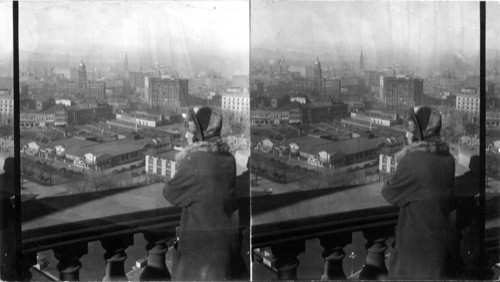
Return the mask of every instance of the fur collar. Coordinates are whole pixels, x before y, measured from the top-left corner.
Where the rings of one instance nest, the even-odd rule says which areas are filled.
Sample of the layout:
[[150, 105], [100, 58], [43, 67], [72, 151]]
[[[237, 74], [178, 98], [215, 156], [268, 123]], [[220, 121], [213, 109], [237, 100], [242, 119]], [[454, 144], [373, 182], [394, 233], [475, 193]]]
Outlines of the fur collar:
[[437, 139], [433, 140], [421, 141], [416, 141], [410, 144], [397, 153], [395, 154], [395, 158], [399, 161], [407, 154], [411, 152], [419, 151], [424, 152], [429, 152], [437, 154], [450, 154], [449, 148], [448, 144], [441, 139]]
[[195, 142], [187, 146], [183, 151], [179, 152], [176, 156], [176, 161], [180, 161], [184, 159], [188, 154], [195, 152], [201, 151], [205, 152], [218, 153], [229, 154], [229, 145], [221, 139], [217, 139], [213, 141], [203, 141]]

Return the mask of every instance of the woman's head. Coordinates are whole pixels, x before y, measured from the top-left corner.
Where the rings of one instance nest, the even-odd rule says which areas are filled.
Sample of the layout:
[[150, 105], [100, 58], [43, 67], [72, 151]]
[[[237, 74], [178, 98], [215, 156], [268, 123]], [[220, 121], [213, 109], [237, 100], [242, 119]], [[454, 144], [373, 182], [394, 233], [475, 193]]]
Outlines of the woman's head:
[[190, 108], [188, 114], [186, 118], [186, 126], [187, 128], [186, 137], [190, 143], [200, 141], [208, 141], [213, 138], [220, 137], [222, 126], [222, 115], [216, 109], [209, 107], [203, 107], [199, 108]]
[[441, 114], [435, 109], [431, 107], [427, 106], [420, 106], [416, 107], [410, 108], [408, 113], [405, 119], [405, 128], [407, 132], [406, 136], [409, 142], [410, 143], [416, 141], [423, 141], [428, 140], [432, 138], [438, 137], [440, 133], [442, 122]]

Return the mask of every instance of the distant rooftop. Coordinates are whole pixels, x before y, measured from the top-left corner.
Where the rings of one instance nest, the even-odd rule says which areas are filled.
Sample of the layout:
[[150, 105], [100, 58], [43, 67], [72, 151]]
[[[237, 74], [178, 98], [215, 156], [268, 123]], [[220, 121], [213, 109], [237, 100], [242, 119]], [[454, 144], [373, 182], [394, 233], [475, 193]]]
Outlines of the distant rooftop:
[[109, 154], [110, 155], [120, 155], [125, 153], [132, 152], [143, 149], [145, 145], [150, 144], [154, 144], [151, 139], [140, 139], [138, 140], [125, 139], [121, 140], [92, 145], [80, 148], [76, 153], [77, 155], [82, 156], [88, 153], [91, 153], [95, 155]]
[[176, 159], [176, 155], [181, 151], [174, 150], [172, 150], [167, 152], [155, 155], [153, 156], [156, 157], [173, 161], [177, 160]]
[[337, 152], [341, 152], [348, 155], [368, 150], [376, 149], [381, 144], [385, 144], [389, 145], [402, 142], [402, 138], [394, 138], [390, 139], [381, 137], [371, 139], [359, 137], [336, 142], [319, 138], [315, 138], [310, 136], [301, 136], [303, 137], [293, 138], [284, 141], [280, 144], [289, 146], [290, 144], [294, 143], [298, 145], [301, 151], [307, 152], [311, 154], [317, 154], [322, 151], [326, 151], [330, 153]]
[[309, 152], [313, 147], [334, 142], [325, 139], [312, 137], [310, 136], [302, 136], [300, 137], [287, 139], [283, 141], [280, 145], [283, 145], [288, 146], [293, 143], [297, 144], [301, 150], [302, 151], [304, 151]]

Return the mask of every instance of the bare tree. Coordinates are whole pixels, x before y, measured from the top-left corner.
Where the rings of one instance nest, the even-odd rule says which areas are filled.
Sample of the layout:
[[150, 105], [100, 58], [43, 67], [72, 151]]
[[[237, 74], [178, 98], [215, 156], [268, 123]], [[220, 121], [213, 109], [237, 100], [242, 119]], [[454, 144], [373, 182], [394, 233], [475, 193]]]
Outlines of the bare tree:
[[291, 168], [292, 167], [287, 164], [287, 158], [285, 157], [281, 157], [280, 160], [279, 165], [279, 169], [281, 170], [283, 178], [283, 183], [286, 183], [286, 174]]
[[271, 163], [272, 175], [274, 178], [274, 179], [278, 180], [280, 176], [280, 173], [279, 173], [281, 169], [281, 163], [278, 161], [273, 157], [271, 159]]
[[260, 153], [255, 152], [251, 154], [251, 173], [253, 174], [254, 178], [254, 184], [257, 184], [258, 179], [262, 172], [263, 167], [264, 169], [265, 163], [265, 158], [263, 158], [260, 154]]
[[326, 181], [329, 187], [333, 187], [344, 186], [350, 185], [355, 178], [356, 178], [354, 173], [346, 170], [341, 170], [333, 168], [334, 169], [326, 169], [324, 174], [325, 178]]
[[30, 157], [25, 155], [22, 155], [21, 158], [21, 175], [22, 179], [21, 183], [23, 183], [24, 180], [29, 178], [33, 176], [34, 172], [35, 166], [34, 160]]
[[245, 122], [241, 122], [237, 120], [237, 118], [234, 113], [235, 112], [228, 111], [224, 111], [223, 113], [222, 111], [223, 119], [223, 126], [221, 132], [223, 136], [239, 135], [240, 134], [245, 133]]
[[488, 178], [491, 177], [496, 176], [498, 173], [500, 169], [500, 158], [496, 155], [491, 153], [487, 153], [486, 156], [486, 181], [488, 181]]
[[[48, 158], [46, 158], [41, 161], [42, 165], [41, 166], [44, 172], [45, 173], [43, 174], [48, 176], [49, 184], [52, 185], [52, 178], [53, 174], [56, 170], [56, 168], [54, 166], [54, 159]], [[44, 175], [44, 179], [48, 179], [45, 177]]]
[[343, 182], [342, 177], [342, 173], [338, 169], [332, 168], [330, 169], [326, 169], [325, 172], [325, 178], [327, 183], [329, 187], [333, 187], [338, 185], [338, 184]]
[[45, 169], [43, 161], [37, 160], [35, 162], [36, 172], [37, 170], [37, 176], [40, 182], [44, 182], [45, 180]]
[[108, 190], [115, 186], [114, 182], [114, 178], [113, 176], [106, 173], [105, 171], [101, 170], [92, 170], [89, 174], [88, 176], [90, 180], [90, 184], [92, 188], [96, 191], [103, 190]]
[[82, 176], [78, 175], [74, 175], [65, 183], [65, 187], [72, 193], [83, 193], [87, 192], [90, 187], [90, 181], [89, 176], [86, 175]]

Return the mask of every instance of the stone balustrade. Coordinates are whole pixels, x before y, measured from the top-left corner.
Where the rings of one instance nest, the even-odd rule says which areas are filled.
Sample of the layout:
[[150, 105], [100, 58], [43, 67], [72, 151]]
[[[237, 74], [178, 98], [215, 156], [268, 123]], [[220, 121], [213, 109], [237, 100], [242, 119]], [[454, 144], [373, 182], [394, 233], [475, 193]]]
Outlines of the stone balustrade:
[[[176, 240], [176, 228], [180, 225], [181, 209], [171, 205], [161, 197], [162, 184], [113, 190], [29, 200], [22, 203], [22, 267], [22, 275], [17, 280], [29, 281], [32, 277], [30, 269], [37, 263], [37, 252], [52, 250], [58, 262], [57, 267], [60, 281], [77, 281], [80, 277], [79, 273], [82, 266], [81, 258], [88, 254], [88, 245], [92, 242], [100, 242], [103, 250], [103, 259], [105, 266], [103, 281], [127, 281], [126, 273], [124, 264], [127, 258], [127, 249], [134, 244], [134, 235], [142, 234], [147, 243], [144, 247], [144, 252], [147, 256], [147, 264], [142, 271], [139, 280], [144, 281], [153, 281], [170, 280], [171, 274], [166, 264], [166, 254]], [[248, 220], [240, 220], [241, 226], [241, 231], [248, 230]], [[237, 199], [244, 207], [249, 197]], [[2, 213], [2, 220], [9, 221], [9, 215]], [[248, 215], [248, 211], [240, 210], [240, 215]], [[3, 260], [2, 265], [9, 267], [8, 262]]]
[[[349, 278], [367, 280], [377, 280], [386, 279], [388, 271], [386, 263], [393, 246], [398, 216], [399, 208], [386, 203], [381, 194], [382, 183], [375, 184], [295, 192], [273, 195], [259, 195], [252, 198], [252, 236], [253, 260], [258, 261], [277, 274], [275, 278], [285, 280], [306, 279], [297, 275], [300, 262], [299, 258], [302, 253], [309, 253], [303, 257], [319, 256], [323, 258], [323, 273], [315, 277], [307, 277], [307, 279], [336, 280]], [[477, 255], [479, 251], [476, 244], [471, 244], [471, 237], [476, 242], [479, 235], [479, 225], [467, 225], [467, 222], [476, 221], [471, 213], [465, 218], [458, 218], [457, 232], [462, 236], [461, 252], [465, 262], [463, 277], [469, 279], [490, 279], [493, 264], [498, 263], [500, 223], [496, 215], [491, 219], [486, 218], [485, 250], [489, 261], [481, 262]], [[345, 273], [346, 265], [353, 264], [353, 260], [346, 256], [346, 246], [365, 244], [365, 251], [359, 251], [356, 255], [362, 262], [355, 271], [355, 276]], [[310, 240], [318, 240], [323, 251], [317, 254], [318, 248], [311, 254], [306, 248], [306, 243]], [[489, 200], [491, 206], [500, 202], [497, 197]], [[361, 232], [364, 238], [353, 235]]]

